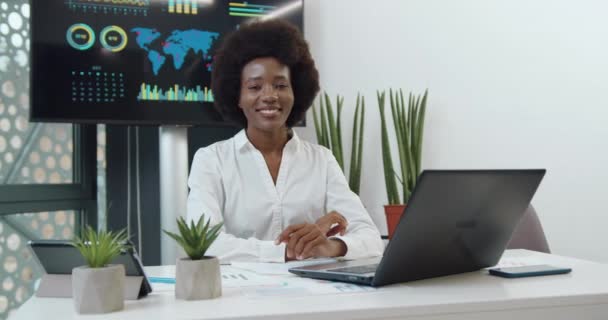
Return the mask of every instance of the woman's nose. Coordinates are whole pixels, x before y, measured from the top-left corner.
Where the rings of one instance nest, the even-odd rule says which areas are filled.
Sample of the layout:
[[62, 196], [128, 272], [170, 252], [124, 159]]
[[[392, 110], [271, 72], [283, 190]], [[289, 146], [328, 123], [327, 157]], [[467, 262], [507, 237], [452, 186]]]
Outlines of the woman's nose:
[[263, 101], [268, 103], [275, 102], [278, 100], [278, 92], [273, 88], [269, 88], [264, 90], [262, 100], [263, 98]]

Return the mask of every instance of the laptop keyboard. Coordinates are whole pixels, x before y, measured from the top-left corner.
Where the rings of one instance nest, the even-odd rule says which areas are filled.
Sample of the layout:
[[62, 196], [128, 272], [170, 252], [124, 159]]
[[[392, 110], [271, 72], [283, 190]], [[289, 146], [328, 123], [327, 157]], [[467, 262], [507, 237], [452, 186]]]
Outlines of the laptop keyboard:
[[378, 264], [374, 264], [372, 265], [368, 265], [349, 267], [337, 268], [333, 269], [329, 269], [326, 271], [334, 272], [349, 273], [358, 274], [362, 274], [371, 273], [375, 272], [378, 266]]

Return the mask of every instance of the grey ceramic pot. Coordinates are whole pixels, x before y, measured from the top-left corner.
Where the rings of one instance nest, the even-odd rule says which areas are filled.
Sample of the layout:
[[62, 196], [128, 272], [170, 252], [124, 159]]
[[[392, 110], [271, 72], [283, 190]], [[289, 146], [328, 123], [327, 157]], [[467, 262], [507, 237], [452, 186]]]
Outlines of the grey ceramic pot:
[[185, 300], [199, 300], [215, 298], [221, 296], [221, 280], [219, 260], [215, 257], [205, 257], [200, 260], [192, 260], [188, 258], [178, 259], [176, 265], [176, 275], [175, 298]]
[[80, 314], [94, 314], [107, 313], [124, 309], [124, 294], [125, 272], [124, 266], [120, 264], [118, 265], [111, 265], [101, 268], [92, 268], [85, 266], [72, 269], [72, 295], [76, 311]]

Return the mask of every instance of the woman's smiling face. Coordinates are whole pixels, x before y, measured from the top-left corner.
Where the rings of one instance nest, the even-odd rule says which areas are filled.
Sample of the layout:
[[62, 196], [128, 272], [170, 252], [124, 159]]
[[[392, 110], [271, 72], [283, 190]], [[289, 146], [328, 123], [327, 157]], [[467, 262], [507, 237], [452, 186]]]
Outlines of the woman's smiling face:
[[239, 106], [243, 111], [247, 120], [247, 128], [270, 132], [284, 127], [294, 104], [294, 96], [291, 84], [289, 68], [281, 63], [275, 58], [271, 57], [263, 57], [252, 60], [244, 66], [241, 75], [241, 88], [240, 93]]

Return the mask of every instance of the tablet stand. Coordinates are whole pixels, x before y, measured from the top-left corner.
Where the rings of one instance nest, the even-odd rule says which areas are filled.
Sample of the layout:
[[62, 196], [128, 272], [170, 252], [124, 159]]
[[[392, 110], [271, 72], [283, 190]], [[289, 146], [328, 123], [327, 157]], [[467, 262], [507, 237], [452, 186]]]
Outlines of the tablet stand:
[[[70, 298], [72, 297], [72, 274], [44, 274], [41, 279], [36, 295], [38, 297]], [[124, 284], [124, 296], [126, 300], [136, 300], [146, 295], [143, 286], [143, 276], [126, 276]]]

